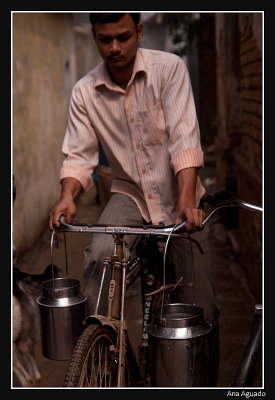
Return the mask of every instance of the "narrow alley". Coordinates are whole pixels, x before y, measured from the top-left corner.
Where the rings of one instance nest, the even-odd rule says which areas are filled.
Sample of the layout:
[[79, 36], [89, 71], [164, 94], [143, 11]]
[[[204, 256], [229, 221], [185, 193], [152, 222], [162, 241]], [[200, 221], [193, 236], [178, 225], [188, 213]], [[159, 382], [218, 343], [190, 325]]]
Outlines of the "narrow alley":
[[[64, 157], [62, 146], [67, 125], [72, 89], [78, 81], [101, 62], [102, 58], [93, 36], [88, 12], [37, 12], [11, 11], [12, 31], [12, 173], [14, 177], [17, 195], [12, 207], [12, 242], [17, 250], [16, 268], [18, 274], [41, 275], [52, 262], [50, 249], [51, 235], [47, 222], [49, 210], [57, 203], [60, 191], [59, 176]], [[263, 117], [263, 33], [264, 11], [236, 11], [156, 12], [141, 12], [141, 20], [144, 26], [144, 34], [139, 44], [140, 48], [178, 54], [185, 64], [189, 73], [199, 125], [205, 167], [200, 171], [202, 182], [209, 192], [217, 187], [226, 187], [247, 202], [263, 206]], [[263, 300], [263, 236], [261, 215], [255, 216], [241, 208], [234, 216], [225, 210], [216, 214], [209, 224], [217, 304], [219, 308], [220, 362], [217, 388], [231, 388], [235, 373], [250, 335], [255, 305]], [[42, 290], [36, 282], [31, 298], [31, 310], [25, 318], [29, 330], [25, 332], [23, 347], [34, 340], [35, 359], [41, 378], [32, 388], [62, 388], [68, 361], [52, 361], [42, 355], [39, 310], [36, 300]], [[92, 234], [67, 233], [65, 242], [63, 234], [58, 235], [58, 247], [53, 250], [53, 262], [62, 270], [62, 276], [66, 276], [65, 245], [66, 241], [69, 277], [78, 279], [83, 289], [83, 250], [91, 242]], [[138, 279], [135, 285], [128, 293], [126, 301], [126, 314], [130, 340], [136, 354], [140, 341], [142, 326], [141, 295]], [[94, 188], [78, 197], [76, 218], [80, 221], [95, 223], [101, 211], [98, 200], [99, 194]], [[134, 138], [131, 128], [140, 134], [142, 143], [145, 130], [140, 129], [139, 114], [144, 118], [144, 128], [147, 129], [146, 114], [151, 115], [142, 94], [140, 104], [143, 108], [128, 107], [138, 116], [128, 133]], [[20, 316], [12, 324], [14, 337], [19, 334], [25, 317]], [[262, 388], [266, 383], [259, 364], [255, 387]], [[163, 98], [163, 91], [156, 99], [154, 112], [158, 110]], [[99, 121], [107, 125], [97, 101]], [[138, 71], [136, 78], [148, 78], [149, 74]], [[21, 386], [16, 380], [10, 384], [17, 389]], [[179, 82], [171, 78], [171, 90]], [[104, 130], [96, 132], [99, 141]], [[11, 379], [13, 364], [15, 357], [11, 356]], [[112, 150], [110, 143], [106, 140], [106, 148]], [[168, 76], [169, 67], [161, 70]], [[131, 84], [140, 82], [132, 77]], [[36, 328], [32, 330], [31, 322], [35, 322]], [[110, 138], [114, 134], [110, 125]], [[186, 119], [184, 106], [182, 116]], [[171, 71], [177, 70], [171, 65]]]

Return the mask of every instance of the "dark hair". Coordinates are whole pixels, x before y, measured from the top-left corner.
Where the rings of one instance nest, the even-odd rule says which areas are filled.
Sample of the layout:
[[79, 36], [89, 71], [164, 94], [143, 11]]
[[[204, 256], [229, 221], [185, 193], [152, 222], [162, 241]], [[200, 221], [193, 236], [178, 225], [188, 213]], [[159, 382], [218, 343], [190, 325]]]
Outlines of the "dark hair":
[[[93, 27], [96, 23], [103, 23], [116, 22], [120, 20], [126, 13], [90, 13], [90, 21]], [[129, 14], [132, 18], [134, 20], [136, 27], [139, 23], [140, 17], [140, 13], [129, 13]]]

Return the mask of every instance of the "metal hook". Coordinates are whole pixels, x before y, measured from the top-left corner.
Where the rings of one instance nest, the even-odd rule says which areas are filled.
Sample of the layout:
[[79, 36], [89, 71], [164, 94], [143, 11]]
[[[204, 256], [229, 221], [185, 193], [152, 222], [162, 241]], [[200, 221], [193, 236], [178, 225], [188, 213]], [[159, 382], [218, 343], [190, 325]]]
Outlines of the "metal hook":
[[[52, 271], [52, 277], [54, 280], [54, 271], [53, 252], [53, 242], [55, 238], [55, 247], [57, 250], [58, 246], [58, 237], [54, 229], [52, 232], [50, 244], [51, 259]], [[66, 271], [66, 276], [68, 276], [68, 265], [67, 248], [65, 232], [63, 232], [64, 240], [65, 261]]]
[[[166, 281], [166, 257], [168, 244], [175, 227], [171, 230], [171, 231], [166, 241], [165, 246], [163, 261], [163, 284], [165, 287]], [[161, 320], [163, 317], [163, 309], [164, 303], [165, 289], [162, 294], [161, 307]]]
[[67, 250], [66, 239], [65, 232], [63, 232], [64, 240], [65, 257], [66, 272], [66, 276], [68, 276], [68, 265]]
[[[52, 232], [50, 244], [51, 261], [52, 269], [52, 279], [54, 279], [54, 271], [53, 256], [53, 243], [55, 235], [55, 230], [52, 231]], [[57, 240], [57, 236], [56, 239]], [[59, 242], [55, 242], [57, 243]]]

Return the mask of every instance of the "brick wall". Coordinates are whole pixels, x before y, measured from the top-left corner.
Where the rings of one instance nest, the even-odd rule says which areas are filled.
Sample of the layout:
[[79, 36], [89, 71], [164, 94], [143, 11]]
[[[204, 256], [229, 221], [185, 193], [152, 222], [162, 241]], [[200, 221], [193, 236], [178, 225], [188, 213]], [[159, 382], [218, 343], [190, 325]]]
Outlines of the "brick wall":
[[[239, 20], [240, 42], [240, 89], [241, 121], [241, 131], [242, 133], [240, 150], [236, 158], [237, 172], [237, 185], [238, 195], [246, 200], [262, 206], [262, 90], [262, 62], [261, 39], [261, 16], [258, 14], [239, 14]], [[262, 229], [261, 216], [256, 215], [240, 210], [239, 212], [240, 242], [241, 240], [240, 252], [241, 260], [248, 277], [251, 290], [258, 302], [261, 302], [262, 275]]]
[[200, 84], [199, 95], [199, 115], [198, 115], [201, 133], [202, 146], [206, 147], [214, 143], [214, 141], [217, 129], [216, 96], [216, 59], [215, 36], [215, 13], [206, 13], [201, 15], [198, 36], [199, 60], [200, 58], [199, 71], [199, 80]]
[[[227, 186], [241, 198], [249, 202], [262, 206], [262, 22], [260, 13], [222, 13], [216, 15], [216, 20], [217, 82], [217, 91], [218, 125], [217, 136], [215, 140], [217, 159], [216, 165], [218, 186]], [[250, 288], [257, 301], [261, 302], [262, 274], [262, 230], [261, 217], [244, 210], [238, 210], [237, 224], [240, 248], [240, 262], [246, 273]]]
[[239, 152], [242, 133], [241, 128], [241, 111], [240, 100], [239, 77], [239, 47], [238, 14], [232, 13], [233, 14], [219, 13], [215, 17], [216, 29], [216, 48], [217, 56], [216, 60], [217, 66], [217, 117], [218, 121], [217, 126], [217, 135], [215, 139], [216, 152], [217, 156], [216, 166], [217, 174], [217, 181], [219, 186], [225, 186], [234, 191], [236, 190], [236, 167], [235, 162], [236, 154]]
[[[253, 23], [255, 23], [255, 15], [241, 15], [239, 16], [240, 38], [240, 91], [242, 115], [242, 139], [240, 152], [240, 156], [243, 160], [242, 161], [248, 164], [258, 176], [259, 181], [262, 170], [262, 57], [261, 48], [257, 43], [257, 38], [253, 29]], [[261, 192], [257, 186], [258, 194], [258, 201], [261, 201]]]

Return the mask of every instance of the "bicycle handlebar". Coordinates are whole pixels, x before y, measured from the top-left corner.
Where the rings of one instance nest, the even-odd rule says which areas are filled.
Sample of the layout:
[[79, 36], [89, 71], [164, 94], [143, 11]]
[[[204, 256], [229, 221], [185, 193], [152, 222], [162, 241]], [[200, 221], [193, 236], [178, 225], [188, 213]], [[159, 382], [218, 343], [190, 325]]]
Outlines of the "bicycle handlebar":
[[263, 209], [260, 207], [250, 203], [244, 201], [240, 199], [235, 196], [225, 188], [223, 188], [215, 191], [209, 195], [208, 195], [204, 201], [210, 204], [215, 204], [220, 201], [229, 201], [229, 202], [226, 206], [234, 205], [238, 207], [242, 208], [258, 213], [262, 213]]
[[[71, 224], [66, 224], [64, 215], [60, 216], [60, 221], [61, 227], [56, 231], [69, 232], [82, 232], [95, 233], [116, 234], [131, 235], [129, 234], [142, 235], [157, 235], [166, 236], [170, 235], [173, 230], [174, 226], [164, 227], [160, 224], [159, 226], [155, 225], [141, 226], [107, 225], [92, 224], [77, 224], [79, 223]], [[187, 224], [184, 222], [185, 226]]]
[[[72, 224], [67, 224], [65, 221], [65, 217], [63, 214], [60, 218], [61, 227], [56, 230], [58, 232], [82, 232], [93, 233], [118, 234], [128, 235], [132, 234], [137, 235], [151, 235], [181, 237], [185, 230], [186, 226], [186, 222], [177, 225], [165, 226], [163, 224], [155, 225], [138, 225], [134, 226], [114, 225], [85, 224], [85, 223], [80, 224], [75, 222]], [[203, 222], [203, 228], [217, 211], [223, 208], [232, 207], [239, 207], [257, 213], [262, 213], [263, 209], [260, 207], [237, 198], [230, 192], [226, 189], [219, 189], [212, 193], [203, 200], [205, 202], [214, 205], [221, 201], [227, 203], [215, 208], [205, 219]]]

